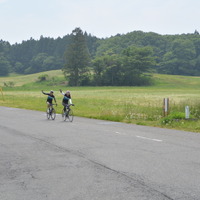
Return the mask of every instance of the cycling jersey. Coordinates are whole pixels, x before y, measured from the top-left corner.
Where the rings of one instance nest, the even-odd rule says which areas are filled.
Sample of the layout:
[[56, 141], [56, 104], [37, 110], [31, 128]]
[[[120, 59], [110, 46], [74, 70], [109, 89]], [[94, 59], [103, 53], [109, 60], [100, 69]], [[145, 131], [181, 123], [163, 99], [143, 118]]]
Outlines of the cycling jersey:
[[64, 96], [62, 102], [64, 104], [72, 104], [71, 97], [69, 96], [67, 96], [67, 94], [62, 92], [63, 96]]
[[63, 103], [68, 104], [70, 98], [65, 95], [64, 95], [63, 99]]
[[47, 93], [43, 92], [44, 95], [48, 95], [47, 99], [47, 103], [48, 101], [51, 105], [53, 100], [53, 98], [56, 103], [56, 100], [54, 95], [50, 95], [50, 93]]

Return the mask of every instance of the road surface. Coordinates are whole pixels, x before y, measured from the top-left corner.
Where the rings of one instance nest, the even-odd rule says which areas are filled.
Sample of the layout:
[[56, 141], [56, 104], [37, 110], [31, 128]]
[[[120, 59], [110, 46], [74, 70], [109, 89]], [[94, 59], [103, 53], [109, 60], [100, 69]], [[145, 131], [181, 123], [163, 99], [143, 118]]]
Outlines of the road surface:
[[128, 124], [98, 120], [75, 117], [73, 122], [63, 122], [60, 115], [57, 115], [56, 120], [47, 120], [43, 112], [25, 110], [13, 108], [0, 107], [0, 200], [115, 200], [200, 200], [200, 134]]

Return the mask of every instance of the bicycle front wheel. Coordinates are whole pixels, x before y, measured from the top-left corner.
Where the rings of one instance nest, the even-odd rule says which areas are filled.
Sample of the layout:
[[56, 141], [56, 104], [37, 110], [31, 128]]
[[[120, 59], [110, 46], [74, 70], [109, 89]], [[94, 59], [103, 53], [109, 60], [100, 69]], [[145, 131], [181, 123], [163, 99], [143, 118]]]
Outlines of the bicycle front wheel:
[[67, 117], [67, 112], [66, 114], [67, 111], [62, 110], [62, 115], [63, 121], [66, 121]]
[[50, 109], [48, 107], [46, 111], [47, 119], [50, 119]]
[[51, 114], [51, 118], [53, 121], [56, 117], [56, 110], [54, 109], [52, 109]]
[[68, 113], [68, 116], [67, 116], [70, 122], [72, 122], [74, 117], [73, 113], [74, 112], [70, 109]]

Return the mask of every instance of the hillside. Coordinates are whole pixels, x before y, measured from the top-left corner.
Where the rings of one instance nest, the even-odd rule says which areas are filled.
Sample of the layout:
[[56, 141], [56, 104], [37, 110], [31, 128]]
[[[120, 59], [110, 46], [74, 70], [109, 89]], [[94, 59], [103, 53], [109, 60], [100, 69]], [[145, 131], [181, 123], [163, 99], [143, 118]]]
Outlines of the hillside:
[[[156, 87], [160, 88], [164, 87], [164, 88], [168, 87], [185, 88], [200, 88], [200, 77], [196, 76], [187, 76], [175, 75], [157, 74], [153, 73], [155, 74], [151, 74], [155, 85], [147, 87]], [[55, 77], [60, 79], [58, 80], [60, 80], [64, 81], [64, 77], [62, 71], [60, 70], [51, 70], [53, 71], [49, 71], [37, 73], [29, 75], [13, 75], [6, 77], [0, 77], [0, 86], [2, 87], [4, 86], [4, 82], [8, 83], [9, 82], [14, 82], [14, 86], [22, 86], [26, 84], [35, 83], [38, 79], [38, 77], [42, 75], [47, 74], [49, 78]]]
[[38, 79], [38, 77], [44, 74], [46, 74], [50, 77], [48, 78], [56, 77], [60, 78], [64, 78], [63, 74], [61, 70], [53, 70], [49, 71], [43, 72], [27, 75], [13, 75], [6, 77], [0, 77], [0, 85], [1, 87], [4, 86], [4, 82], [8, 83], [9, 82], [14, 82], [14, 86], [23, 86], [25, 84], [36, 82]]
[[200, 77], [198, 76], [187, 76], [175, 75], [157, 74], [153, 74], [153, 78], [156, 87], [160, 87], [181, 88], [194, 88], [192, 89], [198, 88], [199, 90], [200, 86]]

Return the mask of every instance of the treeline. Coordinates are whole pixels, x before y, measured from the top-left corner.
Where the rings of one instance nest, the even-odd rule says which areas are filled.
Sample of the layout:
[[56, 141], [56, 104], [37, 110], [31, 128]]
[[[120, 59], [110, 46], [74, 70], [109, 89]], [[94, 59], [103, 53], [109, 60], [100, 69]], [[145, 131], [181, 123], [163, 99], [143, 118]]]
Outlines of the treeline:
[[[5, 76], [12, 72], [20, 74], [30, 74], [45, 71], [58, 69], [62, 69], [64, 65], [64, 53], [70, 41], [71, 36], [70, 34], [60, 38], [54, 39], [49, 37], [45, 37], [41, 36], [39, 40], [35, 40], [32, 38], [19, 44], [17, 43], [12, 45], [8, 42], [0, 40], [0, 76]], [[84, 33], [87, 43], [88, 48], [92, 57], [95, 55], [98, 44], [99, 39], [97, 37], [91, 36], [91, 34]]]
[[[123, 35], [119, 34], [105, 39], [101, 39], [86, 33], [86, 32], [82, 34], [84, 35], [90, 58], [90, 67], [95, 73], [96, 77], [95, 81], [102, 85], [110, 85], [115, 84], [116, 78], [121, 79], [116, 82], [120, 83], [125, 77], [121, 74], [125, 74], [129, 75], [128, 70], [133, 73], [143, 70], [143, 72], [149, 71], [159, 73], [179, 75], [200, 75], [200, 36], [198, 31], [196, 31], [192, 34], [170, 35], [161, 35], [151, 32], [147, 33], [140, 31], [135, 31]], [[27, 74], [39, 72], [56, 69], [63, 69], [66, 63], [66, 58], [65, 53], [70, 44], [73, 34], [69, 34], [61, 38], [54, 39], [41, 36], [39, 40], [35, 40], [32, 38], [19, 44], [17, 43], [12, 45], [8, 42], [0, 40], [0, 76], [5, 76], [11, 72], [22, 74]], [[138, 69], [134, 69], [134, 60], [131, 64], [126, 62], [127, 56], [132, 55], [138, 63], [139, 50], [138, 48], [146, 48], [142, 54], [146, 51], [150, 52], [146, 56], [153, 58], [157, 62], [151, 62], [148, 67], [141, 67], [137, 65]], [[87, 82], [88, 76], [85, 76], [85, 79], [83, 78], [82, 82]], [[117, 70], [118, 74], [114, 74]], [[144, 58], [142, 55], [140, 59]]]
[[200, 37], [199, 33], [196, 29], [193, 34], [171, 35], [161, 35], [151, 32], [147, 33], [140, 31], [136, 31], [123, 35], [117, 35], [108, 39], [101, 41], [101, 45], [98, 48], [96, 54], [98, 56], [103, 54], [106, 52], [111, 51], [114, 53], [118, 54], [126, 48], [130, 46], [145, 47], [147, 46], [152, 47], [157, 64], [151, 68], [152, 70], [157, 73], [171, 74], [176, 75], [190, 75], [194, 76], [196, 75], [200, 76]]

